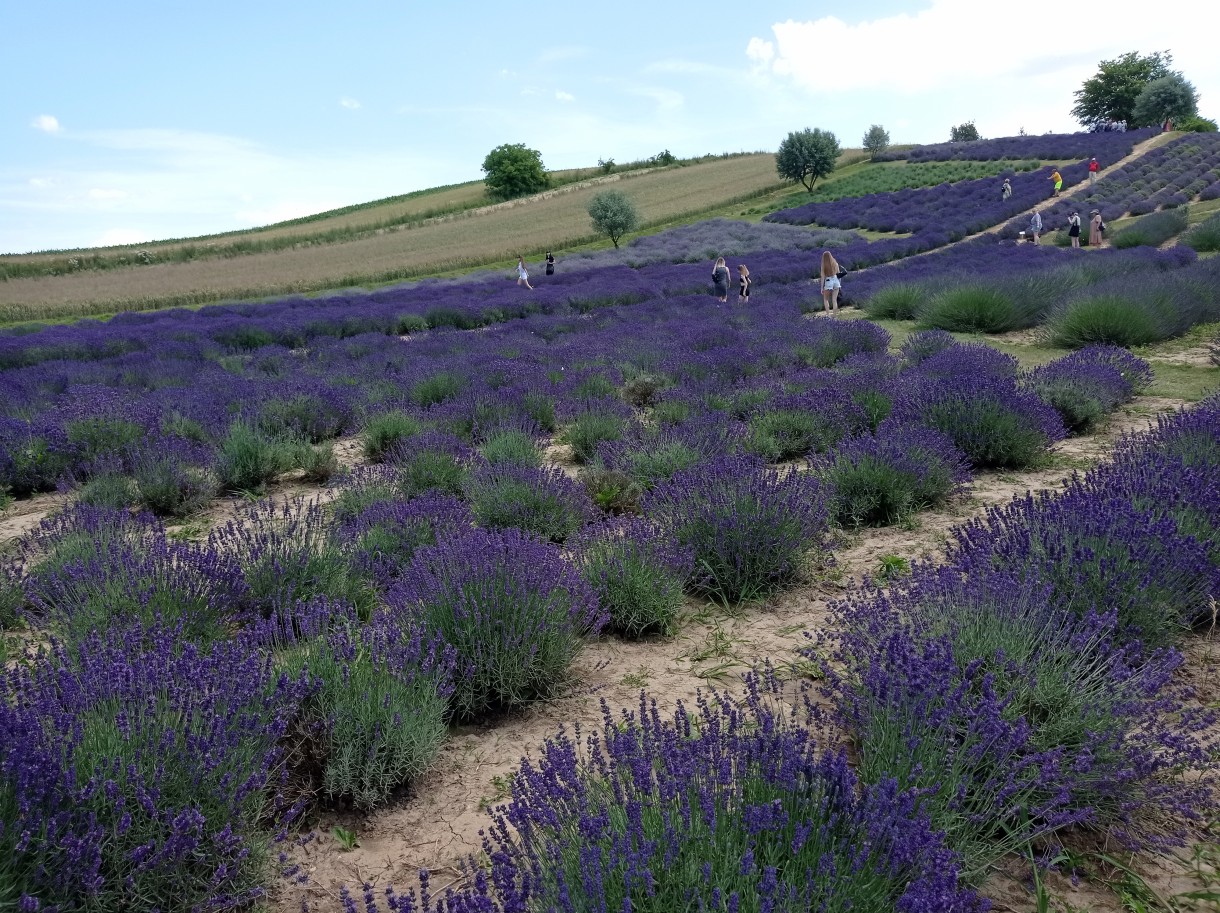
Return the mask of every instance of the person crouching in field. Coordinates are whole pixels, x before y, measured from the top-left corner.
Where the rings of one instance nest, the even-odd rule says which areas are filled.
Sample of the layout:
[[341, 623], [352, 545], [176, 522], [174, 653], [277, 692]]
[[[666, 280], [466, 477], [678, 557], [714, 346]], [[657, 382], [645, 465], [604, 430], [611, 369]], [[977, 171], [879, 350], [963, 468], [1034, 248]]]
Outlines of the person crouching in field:
[[517, 275], [517, 283], [519, 287], [522, 286], [532, 290], [532, 287], [528, 280], [528, 271], [523, 257], [519, 254], [518, 258]]
[[750, 290], [752, 282], [748, 268], [745, 264], [738, 265], [739, 279], [739, 302], [743, 304], [748, 304], [750, 299]]
[[824, 251], [821, 258], [819, 279], [824, 305], [824, 313], [830, 313], [833, 318], [838, 316], [838, 299], [841, 287], [841, 281], [839, 277], [840, 267], [830, 251]]

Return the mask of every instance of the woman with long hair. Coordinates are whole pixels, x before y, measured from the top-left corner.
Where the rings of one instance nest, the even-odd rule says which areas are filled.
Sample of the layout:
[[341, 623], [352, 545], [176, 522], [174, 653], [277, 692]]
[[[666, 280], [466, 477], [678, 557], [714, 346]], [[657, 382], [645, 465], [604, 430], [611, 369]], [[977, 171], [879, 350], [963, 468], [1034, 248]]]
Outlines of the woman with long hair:
[[727, 302], [728, 289], [730, 274], [723, 257], [718, 257], [715, 262], [712, 273], [713, 288], [714, 293], [721, 302]]
[[748, 268], [745, 264], [738, 265], [739, 279], [739, 301], [743, 304], [748, 304], [750, 297], [750, 290], [752, 282]]
[[520, 254], [518, 257], [517, 276], [517, 282], [518, 286], [523, 286], [528, 289], [532, 289], [528, 279], [528, 270], [523, 258]]
[[1076, 248], [1080, 248], [1081, 221], [1079, 213], [1074, 211], [1070, 214], [1068, 222], [1069, 226], [1068, 234], [1071, 241], [1071, 247]]
[[820, 272], [820, 285], [824, 303], [824, 313], [829, 312], [832, 317], [838, 315], [838, 298], [841, 287], [841, 282], [839, 278], [840, 266], [829, 250], [823, 252], [821, 259]]

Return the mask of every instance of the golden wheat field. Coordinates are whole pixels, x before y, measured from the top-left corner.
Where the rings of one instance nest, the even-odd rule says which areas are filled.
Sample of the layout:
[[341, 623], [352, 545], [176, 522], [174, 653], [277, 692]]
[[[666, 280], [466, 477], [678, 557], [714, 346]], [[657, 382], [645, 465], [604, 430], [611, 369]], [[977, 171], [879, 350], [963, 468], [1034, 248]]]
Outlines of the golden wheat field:
[[[663, 222], [764, 193], [779, 186], [773, 154], [753, 154], [680, 167], [619, 174], [557, 188], [535, 196], [444, 216], [419, 224], [385, 229], [355, 240], [332, 243], [308, 243], [279, 250], [224, 258], [134, 266], [127, 268], [12, 279], [0, 283], [0, 321], [25, 320], [272, 295], [374, 283], [510, 259], [521, 253], [530, 259], [547, 249], [560, 250], [593, 239], [587, 207], [594, 194], [608, 186], [621, 188], [634, 200], [645, 224]], [[333, 226], [329, 220], [305, 225], [314, 235]], [[361, 211], [366, 219], [384, 218], [376, 207]], [[441, 194], [420, 197], [436, 206]]]

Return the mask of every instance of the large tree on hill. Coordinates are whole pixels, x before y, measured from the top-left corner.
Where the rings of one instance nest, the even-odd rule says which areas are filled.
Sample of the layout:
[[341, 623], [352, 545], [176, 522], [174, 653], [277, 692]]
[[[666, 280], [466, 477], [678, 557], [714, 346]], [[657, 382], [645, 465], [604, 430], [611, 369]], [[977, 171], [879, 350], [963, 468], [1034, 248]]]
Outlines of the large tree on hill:
[[1099, 65], [1097, 74], [1086, 81], [1074, 94], [1077, 102], [1070, 112], [1085, 127], [1094, 127], [1109, 121], [1124, 121], [1134, 125], [1133, 115], [1135, 104], [1141, 93], [1149, 83], [1171, 75], [1172, 54], [1168, 51], [1154, 53], [1144, 56], [1132, 51], [1112, 60], [1103, 60]]
[[488, 192], [492, 197], [505, 200], [537, 192], [546, 188], [549, 182], [539, 151], [530, 149], [520, 143], [499, 145], [487, 155], [481, 167], [486, 175], [484, 182]]
[[1192, 84], [1179, 74], [1175, 73], [1152, 81], [1146, 85], [1136, 100], [1132, 114], [1132, 121], [1135, 126], [1142, 126], [1160, 124], [1168, 118], [1176, 122], [1197, 114], [1198, 94]]
[[609, 236], [617, 249], [619, 239], [626, 233], [635, 229], [639, 223], [639, 215], [631, 199], [620, 190], [606, 190], [595, 195], [587, 208], [596, 232]]
[[886, 151], [890, 144], [890, 135], [881, 125], [873, 124], [862, 138], [862, 147], [874, 157]]
[[970, 120], [958, 125], [951, 127], [951, 131], [950, 142], [966, 142], [977, 141], [981, 138], [978, 130], [973, 120]]
[[840, 153], [839, 143], [833, 132], [807, 128], [803, 131], [790, 133], [781, 143], [776, 155], [777, 174], [782, 178], [803, 184], [811, 194], [817, 180], [832, 174]]

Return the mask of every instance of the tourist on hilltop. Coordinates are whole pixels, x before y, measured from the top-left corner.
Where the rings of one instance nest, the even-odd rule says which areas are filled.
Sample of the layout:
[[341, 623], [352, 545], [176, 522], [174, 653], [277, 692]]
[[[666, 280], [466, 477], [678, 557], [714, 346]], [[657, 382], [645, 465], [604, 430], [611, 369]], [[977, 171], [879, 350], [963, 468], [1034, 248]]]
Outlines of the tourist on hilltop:
[[1090, 233], [1088, 242], [1089, 246], [1094, 247], [1100, 246], [1104, 239], [1104, 225], [1099, 210], [1093, 209], [1090, 214], [1091, 218], [1090, 223]]
[[844, 272], [830, 251], [824, 251], [821, 257], [819, 276], [824, 305], [824, 313], [829, 312], [833, 318], [838, 316], [838, 299], [841, 288], [840, 274]]
[[1035, 245], [1039, 244], [1039, 238], [1043, 228], [1042, 218], [1040, 212], [1036, 211], [1032, 215], [1030, 222], [1030, 232]]
[[719, 257], [715, 262], [712, 273], [713, 290], [719, 301], [723, 302], [727, 301], [728, 290], [730, 274], [723, 257]]
[[1094, 185], [1096, 182], [1100, 168], [1099, 164], [1096, 158], [1094, 156], [1090, 161], [1088, 168], [1090, 185]]
[[1002, 184], [1002, 201], [1008, 201], [1012, 195], [1012, 188], [1010, 178], [1005, 177]]
[[554, 275], [555, 269], [555, 258], [551, 251], [547, 251], [545, 255], [545, 275], [550, 276]]
[[1062, 188], [1063, 178], [1056, 168], [1052, 173], [1049, 178], [1054, 184], [1053, 196], [1058, 197]]
[[1078, 212], [1072, 212], [1068, 221], [1069, 227], [1068, 234], [1073, 248], [1080, 248], [1081, 220]]
[[743, 304], [748, 304], [750, 297], [750, 289], [752, 282], [748, 268], [745, 264], [738, 265], [739, 279], [739, 301]]
[[517, 275], [517, 282], [518, 286], [522, 286], [532, 290], [532, 287], [528, 280], [528, 271], [523, 257], [519, 254], [518, 258]]

